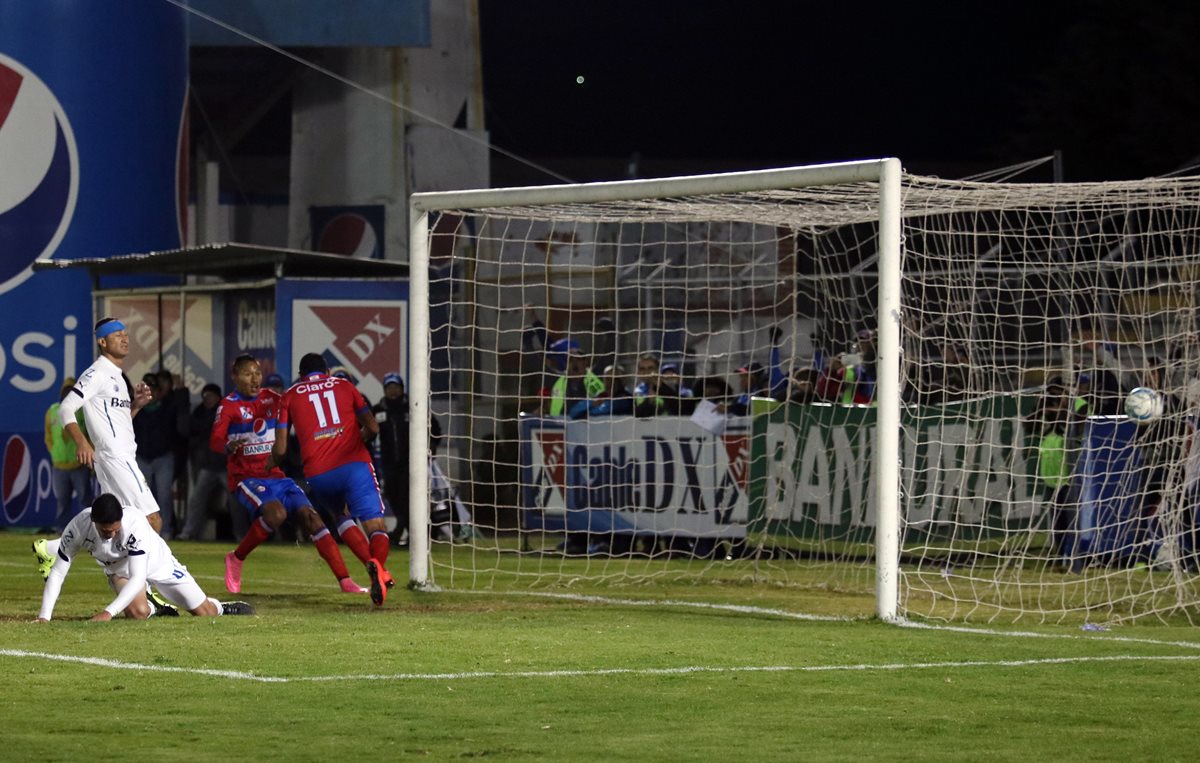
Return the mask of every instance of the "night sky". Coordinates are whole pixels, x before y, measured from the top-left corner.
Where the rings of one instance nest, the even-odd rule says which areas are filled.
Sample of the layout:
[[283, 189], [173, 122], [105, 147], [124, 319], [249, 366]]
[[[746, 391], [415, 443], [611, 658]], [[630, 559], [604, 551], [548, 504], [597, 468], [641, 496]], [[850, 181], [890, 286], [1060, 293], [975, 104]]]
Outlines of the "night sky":
[[[954, 177], [1063, 151], [1066, 180], [1119, 179], [1167, 173], [1200, 156], [1200, 12], [1194, 3], [1099, 1], [975, 3], [894, 3], [883, 9], [857, 3], [628, 1], [480, 0], [487, 127], [494, 144], [555, 170], [591, 173], [574, 181], [622, 178], [629, 157], [637, 151], [644, 169], [657, 161], [689, 162], [697, 169], [741, 169], [899, 155], [909, 169]], [[582, 169], [578, 157], [618, 159]], [[500, 158], [493, 163], [501, 174], [508, 160]]]

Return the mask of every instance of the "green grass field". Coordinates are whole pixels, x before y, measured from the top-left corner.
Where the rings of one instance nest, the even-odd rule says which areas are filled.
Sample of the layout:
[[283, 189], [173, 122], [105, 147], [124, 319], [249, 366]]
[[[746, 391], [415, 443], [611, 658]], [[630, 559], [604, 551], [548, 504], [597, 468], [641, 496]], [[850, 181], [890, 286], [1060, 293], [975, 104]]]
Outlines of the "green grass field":
[[[747, 759], [752, 760], [1191, 760], [1200, 723], [1200, 639], [1192, 627], [1165, 625], [1115, 627], [1107, 632], [1084, 632], [1078, 627], [906, 628], [865, 620], [804, 618], [804, 613], [835, 612], [848, 605], [811, 590], [669, 583], [597, 589], [577, 584], [528, 594], [394, 591], [382, 609], [336, 590], [332, 577], [312, 548], [268, 543], [247, 560], [242, 596], [259, 608], [257, 617], [204, 619], [189, 617], [97, 624], [84, 621], [111, 599], [101, 574], [88, 558], [76, 561], [51, 624], [34, 624], [42, 587], [28, 554], [30, 535], [0, 532], [0, 742], [5, 760], [116, 760], [152, 755], [154, 760], [679, 760]], [[173, 549], [211, 595], [224, 599], [220, 544], [175, 543]], [[740, 604], [764, 608], [746, 611], [677, 604], [651, 607], [633, 603], [653, 598], [678, 602]], [[403, 573], [408, 555], [394, 551], [389, 567]], [[585, 601], [560, 594], [594, 595], [605, 601]]]

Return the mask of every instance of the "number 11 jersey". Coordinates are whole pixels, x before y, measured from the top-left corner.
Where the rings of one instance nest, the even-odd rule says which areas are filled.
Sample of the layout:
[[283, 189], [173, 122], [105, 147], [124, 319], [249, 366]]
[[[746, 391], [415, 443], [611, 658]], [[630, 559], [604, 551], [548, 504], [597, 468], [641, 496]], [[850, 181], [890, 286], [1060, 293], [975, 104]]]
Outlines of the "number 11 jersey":
[[277, 437], [285, 436], [289, 424], [294, 427], [301, 453], [305, 475], [310, 478], [352, 462], [371, 463], [371, 456], [362, 441], [358, 419], [358, 414], [369, 410], [369, 405], [357, 388], [349, 381], [319, 373], [314, 373], [299, 381], [286, 391], [277, 420]]

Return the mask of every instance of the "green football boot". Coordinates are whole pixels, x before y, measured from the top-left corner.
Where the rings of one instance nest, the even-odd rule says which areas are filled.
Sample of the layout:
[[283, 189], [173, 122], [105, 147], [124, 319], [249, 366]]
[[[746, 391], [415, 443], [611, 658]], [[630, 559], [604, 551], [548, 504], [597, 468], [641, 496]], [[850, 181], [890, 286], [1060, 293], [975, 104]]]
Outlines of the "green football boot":
[[54, 558], [47, 548], [47, 539], [37, 539], [32, 544], [32, 550], [36, 558], [38, 571], [45, 581], [48, 577], [54, 562]]

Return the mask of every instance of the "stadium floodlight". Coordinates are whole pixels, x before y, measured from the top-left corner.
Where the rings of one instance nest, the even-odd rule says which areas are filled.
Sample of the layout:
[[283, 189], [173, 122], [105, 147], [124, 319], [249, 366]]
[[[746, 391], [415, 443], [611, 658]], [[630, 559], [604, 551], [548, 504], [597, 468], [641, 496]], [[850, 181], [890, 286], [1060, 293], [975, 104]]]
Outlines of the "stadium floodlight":
[[[915, 616], [954, 619], [1133, 619], [1196, 607], [1190, 474], [1185, 457], [1192, 381], [1200, 370], [1195, 279], [1200, 275], [1200, 182], [1193, 178], [1086, 184], [1031, 184], [946, 181], [902, 173], [898, 159], [883, 159], [752, 172], [619, 182], [415, 194], [411, 201], [410, 438], [410, 579], [413, 586], [542, 587], [585, 581], [608, 585], [665, 579], [747, 581], [870, 596], [881, 619]], [[1122, 415], [1125, 390], [1152, 386], [1167, 400], [1164, 416], [1139, 429]], [[661, 377], [634, 378], [645, 355], [675, 366], [693, 394], [635, 388]], [[437, 416], [448, 436], [430, 487], [429, 417]], [[433, 511], [441, 503], [461, 503], [460, 513]]]

